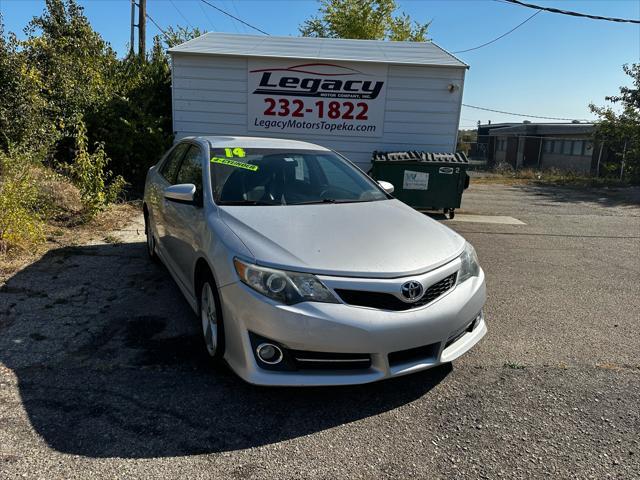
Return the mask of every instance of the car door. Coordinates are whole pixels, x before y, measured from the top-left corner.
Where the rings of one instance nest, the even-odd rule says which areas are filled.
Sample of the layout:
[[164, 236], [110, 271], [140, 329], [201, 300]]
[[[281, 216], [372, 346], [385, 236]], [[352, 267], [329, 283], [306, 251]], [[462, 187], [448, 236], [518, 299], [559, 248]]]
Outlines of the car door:
[[178, 144], [171, 150], [162, 164], [159, 168], [157, 176], [153, 186], [154, 190], [150, 196], [152, 200], [151, 211], [152, 220], [157, 237], [157, 245], [162, 254], [166, 255], [167, 251], [166, 246], [167, 239], [166, 234], [166, 211], [167, 201], [164, 197], [164, 189], [171, 185], [175, 184], [176, 177], [182, 160], [190, 145], [191, 144], [182, 142]]
[[193, 184], [197, 187], [193, 204], [188, 204], [172, 201], [165, 201], [166, 242], [168, 254], [173, 261], [178, 274], [186, 286], [191, 286], [192, 269], [195, 262], [200, 240], [204, 231], [205, 219], [203, 204], [203, 166], [204, 150], [199, 146], [192, 143], [183, 158], [176, 176], [175, 184]]

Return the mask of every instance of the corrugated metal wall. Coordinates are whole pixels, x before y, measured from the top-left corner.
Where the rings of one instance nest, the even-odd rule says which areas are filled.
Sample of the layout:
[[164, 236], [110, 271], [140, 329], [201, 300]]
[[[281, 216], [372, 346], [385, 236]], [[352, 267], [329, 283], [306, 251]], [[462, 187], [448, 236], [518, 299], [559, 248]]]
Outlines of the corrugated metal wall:
[[[247, 58], [226, 56], [173, 54], [173, 122], [176, 139], [192, 135], [249, 135], [282, 137], [309, 141], [337, 150], [367, 170], [370, 163], [371, 153], [375, 150], [403, 150], [412, 149], [439, 152], [454, 152], [456, 143], [465, 70], [461, 68], [389, 65], [384, 132], [381, 137], [331, 136], [312, 134], [257, 133], [247, 131]], [[450, 83], [460, 85], [460, 89], [450, 93], [447, 88]]]

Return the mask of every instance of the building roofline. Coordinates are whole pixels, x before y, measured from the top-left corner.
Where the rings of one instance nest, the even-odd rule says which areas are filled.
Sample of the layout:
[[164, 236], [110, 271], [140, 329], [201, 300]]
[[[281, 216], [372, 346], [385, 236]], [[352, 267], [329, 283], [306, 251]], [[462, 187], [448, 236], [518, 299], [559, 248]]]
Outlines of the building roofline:
[[[296, 58], [312, 60], [318, 59], [370, 63], [425, 66], [468, 69], [469, 65], [434, 42], [408, 42], [372, 40], [281, 36], [263, 36], [234, 33], [209, 32], [167, 50], [170, 54], [209, 55], [273, 58]], [[369, 51], [369, 58], [363, 58], [357, 55], [357, 50]], [[274, 45], [275, 54], [269, 52], [269, 43]], [[350, 52], [345, 46], [351, 46], [356, 52]], [[308, 47], [313, 44], [313, 48], [300, 48], [303, 44]], [[229, 45], [230, 41], [237, 41], [236, 45]], [[393, 58], [396, 53], [399, 58]], [[420, 49], [424, 50], [422, 56]]]
[[564, 134], [580, 134], [591, 133], [595, 127], [595, 123], [582, 123], [578, 124], [568, 123], [560, 123], [532, 124], [523, 124], [515, 126], [499, 128], [498, 130], [489, 132], [489, 136], [518, 135], [532, 135], [536, 134], [541, 135]]

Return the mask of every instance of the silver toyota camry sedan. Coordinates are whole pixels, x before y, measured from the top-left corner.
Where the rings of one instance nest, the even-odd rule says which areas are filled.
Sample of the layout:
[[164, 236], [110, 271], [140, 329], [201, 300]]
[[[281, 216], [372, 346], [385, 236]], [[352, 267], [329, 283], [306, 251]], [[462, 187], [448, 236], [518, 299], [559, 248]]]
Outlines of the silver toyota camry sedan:
[[215, 361], [224, 360], [243, 380], [260, 385], [338, 385], [364, 383], [424, 370], [458, 358], [487, 333], [483, 312], [486, 295], [484, 275], [472, 246], [457, 233], [391, 197], [393, 186], [385, 182], [377, 183], [341, 155], [320, 146], [304, 142], [266, 138], [236, 137], [193, 137], [180, 140], [147, 174], [143, 206], [149, 255], [163, 261], [201, 322], [204, 348]]

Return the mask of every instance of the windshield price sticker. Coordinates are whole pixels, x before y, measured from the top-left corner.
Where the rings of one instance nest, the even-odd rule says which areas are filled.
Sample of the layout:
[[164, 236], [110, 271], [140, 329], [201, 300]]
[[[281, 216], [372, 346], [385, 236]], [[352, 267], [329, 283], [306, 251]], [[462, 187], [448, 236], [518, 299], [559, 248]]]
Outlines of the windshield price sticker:
[[246, 152], [242, 148], [238, 147], [234, 148], [225, 148], [225, 156], [229, 158], [238, 157], [242, 158], [246, 156]]
[[230, 159], [231, 158], [212, 157], [210, 161], [213, 163], [216, 163], [230, 166], [238, 168], [241, 168], [252, 171], [257, 171], [259, 167], [258, 166]]

